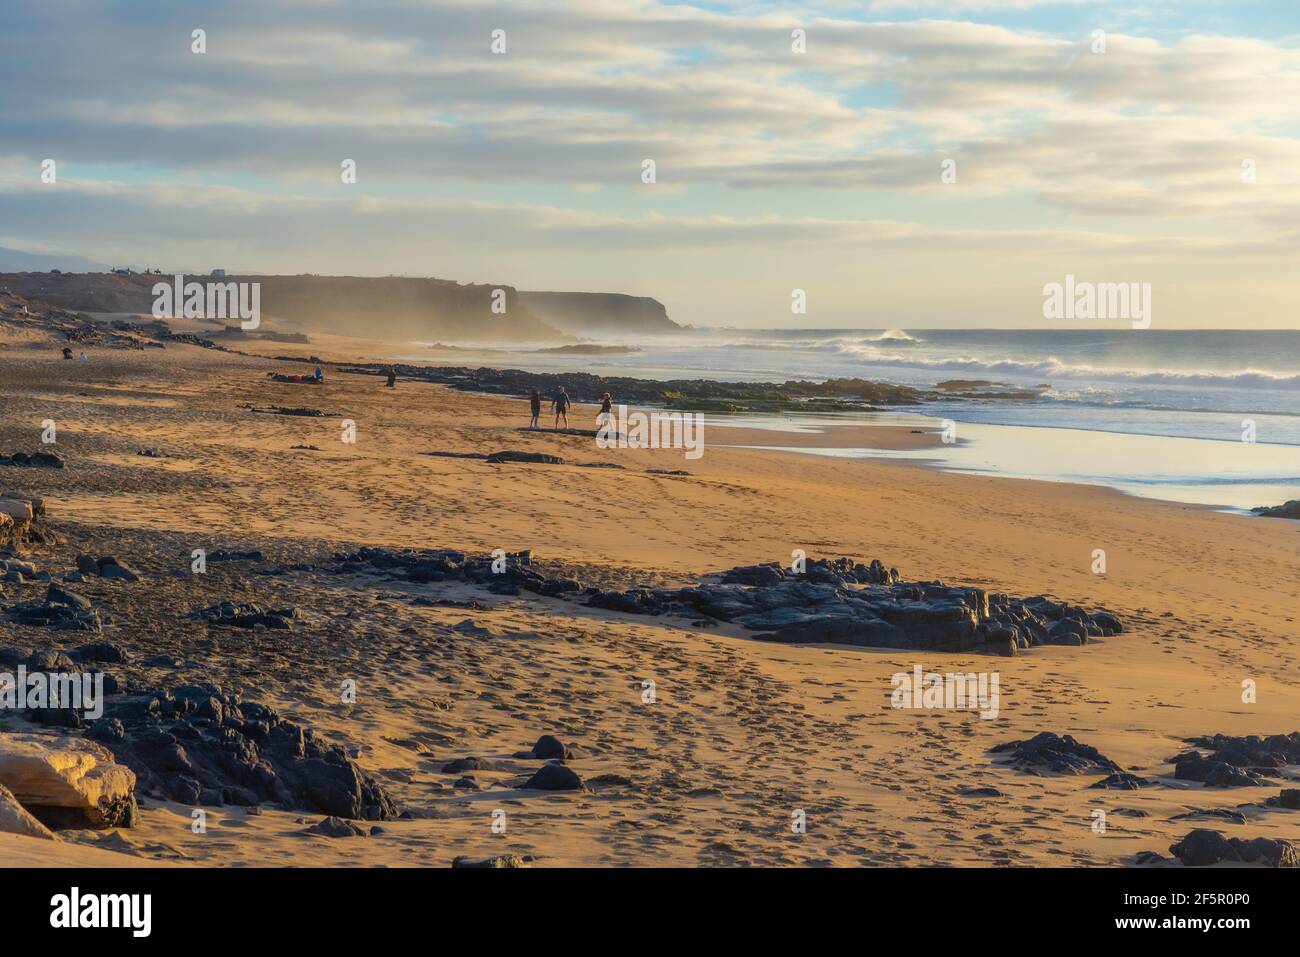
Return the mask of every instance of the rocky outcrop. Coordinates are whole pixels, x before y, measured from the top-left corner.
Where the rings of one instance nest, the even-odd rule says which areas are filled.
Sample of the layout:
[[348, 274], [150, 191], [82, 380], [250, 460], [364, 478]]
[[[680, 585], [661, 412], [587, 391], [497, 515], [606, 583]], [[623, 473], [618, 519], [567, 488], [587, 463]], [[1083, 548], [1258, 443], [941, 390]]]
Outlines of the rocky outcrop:
[[471, 858], [467, 856], [458, 856], [453, 859], [451, 867], [456, 869], [467, 868], [513, 869], [527, 868], [532, 858], [511, 854], [495, 856], [488, 858]]
[[98, 743], [77, 737], [19, 733], [0, 733], [0, 782], [33, 816], [50, 827], [80, 827], [101, 828], [133, 826], [137, 813], [135, 797], [136, 776], [128, 767], [117, 763], [112, 752]]
[[808, 561], [805, 570], [797, 574], [775, 563], [734, 568], [689, 587], [606, 591], [569, 579], [547, 577], [532, 569], [530, 552], [507, 555], [504, 564], [450, 550], [396, 551], [369, 547], [335, 556], [337, 572], [380, 570], [415, 583], [453, 580], [482, 585], [499, 594], [537, 593], [546, 596], [582, 596], [591, 607], [642, 615], [673, 615], [733, 622], [757, 632], [760, 639], [787, 642], [820, 642], [909, 649], [971, 651], [1007, 655], [1041, 644], [1082, 645], [1092, 639], [1121, 633], [1124, 624], [1106, 611], [1089, 612], [1080, 607], [1041, 596], [1019, 600], [978, 588], [901, 580], [898, 571], [876, 560], [864, 565], [846, 558]]
[[991, 753], [1009, 753], [1011, 765], [1019, 770], [1035, 773], [1049, 772], [1074, 775], [1100, 773], [1112, 775], [1106, 779], [1123, 786], [1127, 778], [1120, 765], [1101, 754], [1096, 748], [1081, 743], [1068, 734], [1063, 736], [1050, 732], [1043, 732], [1029, 739], [1003, 743], [990, 749]]
[[562, 457], [544, 453], [509, 450], [505, 450], [490, 454], [485, 458], [488, 464], [522, 463], [543, 464], [563, 464], [564, 460]]
[[[861, 379], [833, 379], [820, 382], [793, 380], [782, 383], [752, 382], [718, 382], [704, 379], [684, 380], [657, 380], [618, 376], [601, 376], [586, 372], [542, 373], [521, 370], [397, 364], [395, 368], [402, 378], [437, 383], [459, 390], [525, 397], [535, 388], [549, 398], [563, 385], [574, 402], [599, 402], [605, 393], [613, 395], [615, 402], [703, 412], [868, 411], [884, 406], [915, 406], [927, 400], [952, 400], [947, 394]], [[384, 363], [365, 364], [357, 363], [338, 366], [340, 372], [386, 376], [391, 365]]]
[[1264, 506], [1253, 508], [1252, 512], [1260, 516], [1300, 520], [1300, 499], [1290, 500], [1280, 506]]
[[231, 627], [250, 628], [262, 627], [280, 630], [292, 629], [292, 623], [296, 616], [296, 608], [266, 609], [255, 603], [237, 603], [227, 600], [188, 615], [191, 620], [207, 622], [211, 624]]
[[1239, 737], [1218, 734], [1187, 739], [1196, 748], [1170, 758], [1175, 766], [1175, 778], [1200, 782], [1208, 786], [1225, 787], [1267, 786], [1274, 784], [1280, 768], [1293, 764], [1300, 764], [1300, 732], [1263, 737], [1254, 735]]
[[977, 588], [901, 580], [898, 571], [875, 560], [866, 565], [842, 559], [808, 561], [805, 570], [798, 574], [776, 563], [734, 568], [712, 581], [681, 589], [638, 589], [622, 592], [596, 592], [587, 599], [592, 606], [637, 614], [702, 616], [737, 623], [760, 633], [758, 637], [781, 642], [820, 642], [909, 649], [971, 651], [1008, 655], [1041, 644], [1079, 644], [1123, 631], [1121, 620], [1106, 612], [1092, 612], [1041, 596], [1021, 600]]
[[0, 455], [0, 466], [41, 467], [60, 469], [65, 468], [65, 460], [56, 453], [44, 451], [38, 451], [31, 454], [19, 451], [8, 455]]
[[88, 734], [100, 741], [139, 776], [141, 791], [192, 805], [227, 805], [256, 806], [263, 802], [276, 802], [287, 808], [301, 808], [349, 819], [384, 820], [398, 816], [394, 802], [374, 778], [362, 771], [341, 746], [325, 742], [309, 730], [280, 717], [275, 710], [207, 683], [135, 695], [109, 696], [103, 717], [93, 724]]
[[457, 581], [480, 585], [497, 594], [516, 595], [526, 591], [550, 597], [581, 591], [582, 585], [577, 580], [552, 578], [533, 570], [530, 552], [506, 553], [496, 572], [491, 556], [470, 556], [465, 553], [448, 549], [396, 550], [365, 547], [353, 552], [335, 554], [333, 570], [338, 573], [383, 572], [403, 580], [419, 584], [434, 582]]
[[77, 593], [54, 584], [49, 584], [44, 601], [19, 602], [4, 608], [6, 617], [10, 620], [24, 625], [55, 628], [61, 630], [79, 630], [97, 632], [102, 630], [101, 618], [88, 599]]
[[1170, 851], [1187, 866], [1199, 867], [1215, 865], [1221, 862], [1255, 864], [1287, 868], [1300, 867], [1300, 849], [1290, 841], [1261, 838], [1250, 840], [1235, 838], [1225, 838], [1220, 832], [1206, 829], [1198, 829], [1191, 832], [1179, 842], [1170, 846]]

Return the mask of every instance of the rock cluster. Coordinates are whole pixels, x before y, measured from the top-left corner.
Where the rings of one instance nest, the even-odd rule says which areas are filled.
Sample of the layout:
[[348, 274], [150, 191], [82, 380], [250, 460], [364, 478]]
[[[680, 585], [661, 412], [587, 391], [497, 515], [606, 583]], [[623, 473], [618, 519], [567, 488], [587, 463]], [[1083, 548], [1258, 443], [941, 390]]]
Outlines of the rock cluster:
[[263, 627], [282, 630], [290, 629], [297, 610], [293, 608], [275, 609], [265, 609], [255, 603], [245, 603], [239, 604], [226, 600], [201, 610], [192, 613], [188, 616], [191, 620], [202, 621], [217, 625], [245, 628]]
[[1275, 867], [1300, 867], [1300, 850], [1290, 841], [1261, 838], [1246, 840], [1235, 838], [1225, 838], [1220, 832], [1206, 829], [1195, 829], [1179, 842], [1170, 846], [1170, 851], [1187, 866], [1202, 867], [1224, 862], [1264, 864]]
[[268, 406], [250, 406], [244, 406], [254, 413], [304, 417], [335, 417], [341, 414], [336, 412], [328, 412], [309, 407], [285, 407], [276, 405]]
[[1188, 739], [1188, 743], [1197, 748], [1170, 758], [1175, 766], [1175, 778], [1200, 782], [1208, 786], [1231, 787], [1267, 786], [1276, 783], [1268, 779], [1278, 776], [1278, 769], [1291, 764], [1300, 764], [1300, 732], [1265, 737], [1255, 736], [1236, 737], [1218, 734]]
[[84, 554], [76, 555], [75, 561], [77, 572], [83, 576], [91, 575], [109, 579], [133, 582], [139, 580], [139, 574], [127, 565], [119, 561], [113, 556], [104, 556], [97, 558]]
[[0, 455], [0, 466], [41, 467], [61, 469], [65, 468], [65, 460], [56, 453], [44, 451], [38, 451], [33, 453], [17, 452], [10, 455]]
[[103, 717], [93, 724], [87, 734], [104, 744], [139, 777], [141, 791], [192, 805], [254, 805], [274, 801], [287, 808], [301, 808], [349, 819], [382, 820], [397, 817], [397, 807], [379, 783], [356, 765], [341, 746], [324, 742], [311, 731], [280, 717], [275, 710], [209, 684], [107, 698]]
[[245, 561], [258, 562], [264, 561], [264, 554], [259, 550], [218, 550], [207, 555], [206, 561], [210, 563], [233, 562]]
[[911, 649], [985, 652], [1006, 655], [1043, 643], [1076, 645], [1124, 631], [1122, 622], [1109, 612], [1088, 610], [1042, 596], [1018, 599], [972, 587], [950, 586], [937, 582], [906, 582], [878, 560], [863, 565], [846, 558], [809, 561], [799, 574], [776, 563], [737, 567], [688, 587], [603, 591], [572, 579], [547, 577], [531, 568], [530, 552], [510, 554], [497, 572], [492, 559], [444, 549], [399, 551], [367, 547], [335, 556], [335, 572], [385, 571], [415, 583], [458, 581], [481, 585], [498, 594], [517, 594], [524, 590], [547, 596], [582, 595], [590, 606], [633, 614], [654, 615], [671, 614], [733, 622], [758, 632], [761, 639], [785, 642], [823, 642]]
[[518, 855], [511, 854], [495, 856], [488, 858], [471, 858], [467, 856], [458, 856], [453, 859], [451, 867], [456, 869], [467, 868], [515, 869], [528, 867], [532, 857], [525, 858]]
[[0, 581], [22, 584], [31, 581], [49, 581], [51, 577], [48, 572], [38, 570], [32, 563], [13, 557], [0, 558]]
[[1101, 754], [1096, 748], [1083, 744], [1069, 735], [1060, 736], [1051, 732], [1043, 732], [1029, 739], [1004, 743], [989, 749], [993, 753], [1010, 753], [1010, 764], [1019, 770], [1034, 773], [1048, 772], [1075, 775], [1099, 773], [1108, 774], [1112, 776], [1125, 774], [1118, 764]]
[[506, 553], [501, 572], [494, 571], [494, 560], [490, 557], [474, 557], [458, 551], [443, 549], [399, 550], [365, 547], [353, 552], [335, 554], [334, 572], [350, 573], [380, 570], [414, 583], [457, 581], [480, 585], [497, 594], [517, 595], [523, 590], [546, 596], [553, 596], [582, 591], [582, 585], [575, 580], [550, 578], [531, 569], [531, 552]]
[[1253, 508], [1252, 512], [1261, 516], [1300, 520], [1300, 499], [1290, 500], [1279, 506], [1264, 506]]
[[487, 464], [522, 463], [547, 464], [564, 464], [562, 457], [549, 454], [511, 450], [504, 450], [489, 454], [486, 458]]
[[895, 568], [887, 568], [877, 560], [865, 565], [842, 559], [809, 561], [801, 574], [774, 563], [733, 568], [714, 581], [677, 589], [640, 589], [592, 594], [587, 602], [596, 607], [639, 614], [704, 616], [743, 625], [760, 633], [761, 638], [785, 642], [825, 642], [896, 648], [985, 652], [1009, 655], [1038, 644], [1083, 644], [1095, 637], [1109, 636], [1124, 630], [1120, 620], [1106, 611], [1093, 612], [1041, 596], [1021, 600], [971, 587], [950, 586], [937, 582], [903, 582]]
[[102, 622], [99, 613], [93, 608], [89, 599], [77, 593], [55, 584], [49, 584], [44, 602], [21, 602], [5, 606], [4, 611], [7, 619], [24, 625], [50, 627], [62, 630], [80, 630], [98, 632], [102, 631]]

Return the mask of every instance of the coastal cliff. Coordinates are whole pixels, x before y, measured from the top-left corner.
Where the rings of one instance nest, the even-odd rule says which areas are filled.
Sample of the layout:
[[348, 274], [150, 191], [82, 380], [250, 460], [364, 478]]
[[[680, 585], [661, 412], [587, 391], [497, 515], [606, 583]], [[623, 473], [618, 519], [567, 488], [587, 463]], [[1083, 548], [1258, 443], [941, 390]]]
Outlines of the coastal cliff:
[[544, 322], [564, 332], [576, 335], [613, 332], [632, 333], [669, 333], [679, 331], [682, 327], [668, 318], [664, 305], [653, 298], [608, 293], [522, 291], [518, 294], [525, 307]]

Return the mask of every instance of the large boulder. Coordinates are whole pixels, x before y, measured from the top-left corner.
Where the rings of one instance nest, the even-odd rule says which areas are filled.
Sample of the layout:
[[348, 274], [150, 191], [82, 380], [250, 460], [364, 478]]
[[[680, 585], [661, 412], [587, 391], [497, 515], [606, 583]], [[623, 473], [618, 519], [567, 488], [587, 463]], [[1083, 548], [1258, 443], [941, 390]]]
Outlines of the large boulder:
[[548, 763], [540, 768], [520, 787], [530, 790], [586, 790], [585, 784], [577, 773], [565, 765], [556, 763]]
[[1291, 868], [1300, 867], [1300, 850], [1290, 841], [1263, 838], [1249, 840], [1226, 838], [1219, 832], [1205, 829], [1198, 829], [1192, 831], [1179, 842], [1170, 846], [1171, 852], [1181, 860], [1185, 866], [1196, 867], [1210, 866], [1222, 862], [1258, 864], [1281, 868]]
[[78, 827], [101, 828], [132, 826], [136, 821], [135, 775], [130, 769], [115, 762], [111, 751], [99, 744], [82, 738], [24, 733], [0, 733], [0, 782], [33, 816], [50, 827]]

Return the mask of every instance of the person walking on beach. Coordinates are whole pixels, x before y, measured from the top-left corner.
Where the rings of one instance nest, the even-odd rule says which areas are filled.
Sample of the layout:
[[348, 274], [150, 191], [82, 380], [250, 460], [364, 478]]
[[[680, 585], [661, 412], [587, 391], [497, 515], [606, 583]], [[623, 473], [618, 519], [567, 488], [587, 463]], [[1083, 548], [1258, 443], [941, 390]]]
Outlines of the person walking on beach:
[[387, 370], [387, 376], [386, 387], [391, 388], [395, 387], [397, 372], [395, 366], [390, 365]]
[[542, 397], [537, 389], [533, 388], [530, 398], [531, 419], [529, 429], [534, 430], [538, 429], [542, 403]]
[[596, 422], [598, 428], [612, 419], [612, 399], [610, 393], [607, 392], [603, 394], [600, 410], [596, 417]]
[[555, 423], [554, 430], [558, 431], [560, 420], [563, 419], [565, 429], [569, 428], [567, 420], [567, 410], [570, 404], [570, 400], [564, 387], [560, 386], [558, 391], [554, 398], [552, 403], [555, 414]]

